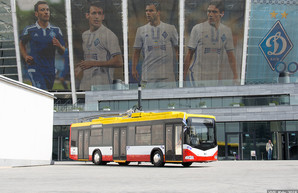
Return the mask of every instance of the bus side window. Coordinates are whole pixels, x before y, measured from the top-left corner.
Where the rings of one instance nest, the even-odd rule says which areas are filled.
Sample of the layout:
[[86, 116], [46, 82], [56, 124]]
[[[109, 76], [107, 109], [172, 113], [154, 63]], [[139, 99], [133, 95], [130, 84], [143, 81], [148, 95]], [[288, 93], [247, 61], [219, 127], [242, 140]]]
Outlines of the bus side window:
[[90, 142], [90, 146], [97, 146], [102, 145], [103, 141], [103, 133], [102, 129], [94, 129], [92, 130], [91, 131]]
[[152, 125], [152, 145], [159, 145], [164, 144], [164, 132], [163, 125], [161, 124], [159, 125]]
[[78, 130], [76, 130], [72, 129], [71, 136], [71, 146], [73, 147], [77, 147], [78, 132]]
[[112, 137], [113, 132], [112, 128], [103, 128], [103, 145], [106, 146], [111, 146], [112, 144], [112, 139], [113, 135]]
[[136, 129], [136, 145], [151, 145], [151, 126], [137, 126]]
[[128, 146], [132, 146], [135, 145], [135, 127], [133, 126], [129, 126], [128, 129], [128, 139], [127, 144]]

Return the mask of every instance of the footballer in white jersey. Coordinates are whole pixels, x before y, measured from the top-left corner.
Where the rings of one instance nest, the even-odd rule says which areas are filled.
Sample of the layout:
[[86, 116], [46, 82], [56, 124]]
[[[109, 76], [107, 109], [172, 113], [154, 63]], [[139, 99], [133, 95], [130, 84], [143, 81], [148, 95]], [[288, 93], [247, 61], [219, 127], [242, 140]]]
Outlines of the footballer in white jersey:
[[195, 55], [194, 60], [190, 68], [190, 80], [195, 82], [205, 80], [219, 80], [219, 72], [223, 61], [224, 55], [227, 51], [233, 51], [234, 49], [232, 34], [230, 28], [220, 23], [218, 29], [211, 25], [207, 21], [203, 23], [194, 26], [191, 32], [189, 41], [188, 48], [195, 50]]
[[[121, 54], [118, 38], [113, 32], [103, 25], [101, 25], [96, 31], [92, 32], [89, 30], [85, 31], [82, 35], [83, 43], [82, 43], [84, 54], [84, 61], [106, 61], [110, 60], [113, 56]], [[80, 85], [80, 90], [90, 90], [92, 85], [105, 85], [112, 84], [114, 73], [114, 68], [102, 67], [94, 67], [84, 70], [82, 79]]]
[[175, 49], [178, 45], [178, 34], [176, 29], [174, 25], [167, 24], [160, 21], [160, 24], [156, 26], [153, 26], [149, 23], [137, 29], [136, 38], [135, 37], [134, 48], [137, 49], [141, 49], [144, 59], [142, 66], [142, 82], [153, 83], [170, 82], [175, 83], [175, 71], [177, 63], [176, 58]]

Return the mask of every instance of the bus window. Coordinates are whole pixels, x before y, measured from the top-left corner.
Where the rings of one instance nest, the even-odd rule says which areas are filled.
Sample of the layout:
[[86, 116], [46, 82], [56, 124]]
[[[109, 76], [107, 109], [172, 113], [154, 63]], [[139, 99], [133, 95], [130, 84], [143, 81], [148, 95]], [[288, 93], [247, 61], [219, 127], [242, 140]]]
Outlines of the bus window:
[[113, 131], [112, 128], [103, 128], [103, 145], [108, 146], [112, 146], [112, 135]]
[[78, 130], [72, 129], [71, 136], [71, 146], [73, 147], [77, 147], [78, 132]]
[[90, 142], [90, 146], [98, 146], [102, 145], [103, 142], [102, 129], [95, 129], [91, 130]]
[[163, 125], [152, 125], [152, 145], [157, 145], [164, 144], [164, 134]]
[[136, 129], [136, 145], [151, 145], [151, 126], [137, 126]]
[[130, 146], [136, 145], [135, 144], [135, 127], [134, 126], [130, 126], [129, 128], [128, 126], [128, 138], [127, 145]]
[[189, 122], [185, 136], [185, 143], [190, 145], [193, 147], [201, 148], [204, 147], [204, 149], [208, 147], [209, 148], [214, 145], [216, 144], [215, 134], [215, 130], [213, 121], [209, 119], [193, 118], [191, 118]]
[[182, 126], [180, 125], [178, 126], [177, 124], [175, 127], [175, 154], [178, 155], [182, 155]]

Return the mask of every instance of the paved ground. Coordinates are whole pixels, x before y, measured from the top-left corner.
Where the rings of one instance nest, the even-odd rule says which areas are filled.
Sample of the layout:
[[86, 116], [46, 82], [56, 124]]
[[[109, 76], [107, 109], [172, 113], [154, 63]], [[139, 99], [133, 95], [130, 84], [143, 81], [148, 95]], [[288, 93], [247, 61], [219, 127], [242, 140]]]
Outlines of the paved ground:
[[110, 164], [106, 166], [96, 166], [90, 163], [80, 162], [57, 162], [53, 165], [45, 166], [28, 167], [0, 168], [0, 193], [13, 192], [48, 192], [52, 193], [69, 192], [81, 192], [120, 193], [150, 193], [154, 192], [163, 193], [188, 193], [192, 192], [197, 193], [227, 193], [239, 193], [243, 192], [248, 193], [267, 193], [267, 190], [298, 190], [298, 161], [219, 161], [212, 163], [206, 163], [194, 164], [188, 168], [184, 168], [179, 165], [169, 164], [162, 168], [157, 168], [145, 163], [140, 165], [133, 163], [129, 166], [119, 166], [115, 164]]

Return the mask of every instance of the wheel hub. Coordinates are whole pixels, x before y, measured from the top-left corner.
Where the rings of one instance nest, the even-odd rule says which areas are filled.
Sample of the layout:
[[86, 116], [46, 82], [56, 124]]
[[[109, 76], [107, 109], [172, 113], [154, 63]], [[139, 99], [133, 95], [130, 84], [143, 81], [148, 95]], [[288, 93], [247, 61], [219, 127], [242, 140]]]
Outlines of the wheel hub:
[[156, 163], [160, 162], [161, 158], [162, 157], [158, 154], [155, 154], [153, 158], [153, 161]]

